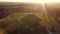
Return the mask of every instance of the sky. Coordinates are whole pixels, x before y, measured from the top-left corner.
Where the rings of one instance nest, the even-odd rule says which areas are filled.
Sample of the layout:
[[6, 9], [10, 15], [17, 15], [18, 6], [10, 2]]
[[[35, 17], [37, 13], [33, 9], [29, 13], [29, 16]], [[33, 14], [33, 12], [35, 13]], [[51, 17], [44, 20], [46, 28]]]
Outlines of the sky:
[[0, 2], [23, 2], [30, 3], [34, 2], [32, 3], [36, 3], [45, 2], [43, 3], [50, 2], [60, 2], [60, 0], [0, 0]]

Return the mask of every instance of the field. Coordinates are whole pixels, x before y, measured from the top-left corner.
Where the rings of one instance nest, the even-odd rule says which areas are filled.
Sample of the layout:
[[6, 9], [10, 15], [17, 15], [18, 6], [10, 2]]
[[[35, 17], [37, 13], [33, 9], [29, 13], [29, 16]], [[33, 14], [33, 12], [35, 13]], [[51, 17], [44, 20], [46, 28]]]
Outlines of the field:
[[[59, 7], [60, 3], [55, 3], [51, 4], [53, 3], [48, 4], [44, 4], [44, 8], [41, 4], [36, 4], [28, 3], [24, 4], [26, 3], [0, 3], [0, 34], [60, 34], [60, 7], [59, 9], [60, 5]], [[46, 12], [44, 11], [46, 10]], [[44, 9], [45, 7], [45, 10]]]

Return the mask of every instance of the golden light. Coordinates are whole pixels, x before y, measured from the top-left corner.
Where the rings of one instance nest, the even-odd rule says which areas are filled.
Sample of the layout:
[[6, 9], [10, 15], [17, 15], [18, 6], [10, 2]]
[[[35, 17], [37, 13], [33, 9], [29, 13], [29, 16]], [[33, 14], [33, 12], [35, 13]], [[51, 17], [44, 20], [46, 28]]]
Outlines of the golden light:
[[21, 2], [32, 3], [42, 3], [53, 2], [60, 2], [60, 0], [0, 0], [0, 2]]

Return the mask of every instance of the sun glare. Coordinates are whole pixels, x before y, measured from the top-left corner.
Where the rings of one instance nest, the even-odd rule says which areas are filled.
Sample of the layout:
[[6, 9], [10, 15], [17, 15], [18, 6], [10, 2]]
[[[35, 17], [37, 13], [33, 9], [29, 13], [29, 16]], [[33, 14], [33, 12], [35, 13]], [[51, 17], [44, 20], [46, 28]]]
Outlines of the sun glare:
[[21, 2], [32, 3], [42, 3], [53, 2], [60, 2], [60, 0], [0, 0], [2, 2]]

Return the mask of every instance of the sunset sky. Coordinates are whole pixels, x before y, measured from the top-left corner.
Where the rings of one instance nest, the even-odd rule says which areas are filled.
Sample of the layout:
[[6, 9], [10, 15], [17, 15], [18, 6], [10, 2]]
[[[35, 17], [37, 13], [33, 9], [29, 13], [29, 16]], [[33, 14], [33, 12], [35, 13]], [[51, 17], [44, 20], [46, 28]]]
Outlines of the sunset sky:
[[51, 2], [60, 2], [60, 0], [0, 0], [0, 2], [21, 2], [32, 3], [39, 3], [44, 2], [42, 3]]

